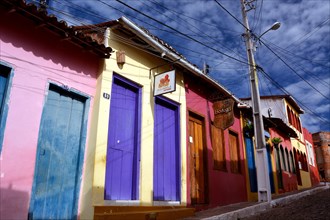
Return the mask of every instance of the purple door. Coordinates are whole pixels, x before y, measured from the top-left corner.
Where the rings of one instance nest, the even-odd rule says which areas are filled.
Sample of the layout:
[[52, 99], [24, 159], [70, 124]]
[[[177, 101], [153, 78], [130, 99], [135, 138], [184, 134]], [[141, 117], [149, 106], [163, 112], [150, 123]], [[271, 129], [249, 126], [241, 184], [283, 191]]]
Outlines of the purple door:
[[180, 154], [179, 135], [180, 137], [179, 128], [179, 107], [174, 103], [172, 103], [161, 98], [156, 98], [155, 103], [155, 110], [154, 153], [154, 177], [153, 181], [154, 187], [154, 201], [180, 201]]
[[140, 89], [130, 82], [114, 75], [111, 96], [110, 110], [108, 138], [106, 172], [105, 187], [105, 200], [134, 200], [138, 198], [139, 150], [139, 139], [140, 133], [139, 129], [140, 125]]

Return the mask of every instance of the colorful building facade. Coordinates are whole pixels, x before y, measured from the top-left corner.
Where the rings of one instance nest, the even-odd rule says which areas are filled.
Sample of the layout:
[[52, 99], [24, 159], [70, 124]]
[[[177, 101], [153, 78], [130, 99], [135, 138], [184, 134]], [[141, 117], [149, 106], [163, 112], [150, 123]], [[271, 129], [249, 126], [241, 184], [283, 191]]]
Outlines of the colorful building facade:
[[[261, 110], [264, 117], [265, 133], [269, 135], [264, 138], [268, 139], [268, 143], [267, 147], [269, 167], [271, 167], [270, 171], [274, 174], [270, 175], [271, 186], [274, 182], [274, 191], [272, 188], [272, 192], [281, 193], [292, 191], [298, 189], [307, 188], [312, 186], [307, 157], [307, 150], [305, 144], [305, 140], [299, 116], [303, 111], [292, 97], [283, 95], [284, 96], [267, 96], [261, 97]], [[248, 181], [251, 186], [256, 185], [256, 181], [254, 181], [254, 174], [250, 172]], [[252, 154], [247, 151], [247, 163], [252, 163], [254, 154]], [[255, 200], [256, 196], [255, 193], [248, 194], [249, 200]], [[251, 104], [251, 99], [243, 99], [244, 103]], [[251, 187], [249, 192], [257, 191]], [[245, 143], [249, 143], [252, 141], [246, 140]], [[247, 166], [253, 167], [253, 163]]]
[[303, 132], [305, 139], [305, 143], [307, 150], [307, 161], [309, 168], [310, 175], [312, 186], [315, 186], [319, 184], [320, 182], [320, 178], [317, 164], [316, 160], [315, 149], [314, 147], [312, 134], [305, 128], [303, 128]]
[[[213, 85], [206, 80], [207, 76], [199, 77], [186, 75], [185, 80], [187, 111], [187, 175], [188, 173], [187, 195], [188, 205], [194, 207], [198, 210], [223, 205], [240, 202], [247, 201], [246, 186], [245, 178], [246, 174], [245, 167], [245, 156], [244, 152], [240, 116], [240, 111], [237, 107], [238, 100], [227, 91], [219, 85]], [[222, 99], [233, 99], [235, 103], [232, 107], [233, 119], [232, 125], [225, 129], [216, 128], [214, 105], [216, 101], [215, 97]]]
[[[117, 54], [107, 61], [103, 72], [98, 79], [97, 93], [99, 98], [93, 120], [95, 148], [95, 166], [92, 170], [94, 174], [89, 183], [93, 189], [93, 196], [86, 199], [86, 205], [91, 211], [86, 213], [82, 218], [90, 218], [93, 211], [98, 215], [98, 210], [104, 208], [112, 211], [121, 206], [134, 206], [136, 210], [141, 210], [145, 207], [192, 207], [202, 209], [238, 202], [246, 201], [245, 170], [243, 144], [239, 112], [236, 106], [239, 100], [233, 96], [225, 89], [183, 58], [171, 47], [144, 29], [137, 26], [126, 18], [122, 17], [116, 21], [112, 21], [95, 25], [103, 30], [100, 34], [91, 26], [76, 27], [76, 30], [81, 31], [101, 41], [108, 35], [110, 45]], [[205, 96], [204, 91], [211, 96], [210, 87], [219, 95], [231, 97], [236, 105], [232, 107], [233, 113], [233, 124], [223, 132], [212, 125], [214, 119], [212, 105], [214, 101], [211, 97]], [[165, 72], [165, 81], [167, 74], [171, 74], [175, 69], [175, 84], [176, 90], [162, 95], [154, 95], [155, 90], [159, 84], [156, 78]], [[133, 127], [132, 135], [128, 135], [125, 140], [137, 144], [129, 150], [122, 150], [120, 135], [127, 135]], [[136, 103], [129, 102], [123, 103], [127, 94], [134, 99]], [[132, 152], [131, 156], [127, 156], [115, 151]], [[121, 165], [131, 160], [129, 164], [130, 169], [126, 169], [127, 165]], [[205, 84], [205, 88], [198, 83], [201, 79]], [[129, 177], [123, 175], [120, 170], [124, 170]], [[228, 180], [232, 187], [227, 189]], [[219, 164], [224, 165], [222, 169]], [[135, 122], [129, 125], [131, 121]]]
[[[1, 29], [0, 42], [1, 46], [0, 55], [0, 67], [1, 71], [0, 80], [0, 164], [1, 180], [0, 197], [0, 219], [11, 219], [74, 218], [80, 215], [81, 210], [82, 184], [85, 175], [84, 168], [87, 157], [88, 145], [89, 118], [94, 101], [96, 80], [103, 58], [110, 56], [111, 49], [95, 43], [89, 38], [77, 35], [64, 23], [57, 20], [38, 10], [36, 6], [27, 4], [23, 1], [0, 1], [0, 25]], [[78, 42], [88, 48], [90, 52], [76, 45]], [[71, 39], [66, 39], [65, 34]]]
[[[88, 219], [93, 218], [93, 207], [105, 207], [132, 206], [136, 207], [165, 206], [185, 206], [187, 202], [186, 195], [186, 138], [186, 120], [185, 116], [186, 108], [186, 103], [182, 69], [176, 68], [172, 70], [172, 65], [166, 65], [160, 54], [168, 49], [130, 21], [123, 17], [117, 21], [113, 21], [97, 25], [104, 30], [101, 34], [94, 32], [89, 26], [76, 28], [100, 40], [106, 33], [108, 42], [117, 54], [106, 61], [103, 73], [98, 77], [97, 90], [97, 100], [93, 117], [95, 158], [95, 165], [90, 171], [91, 175], [88, 183], [93, 190], [91, 197], [86, 197], [85, 203], [89, 210], [81, 217]], [[154, 97], [155, 89], [158, 89], [169, 81], [174, 82], [175, 91]], [[156, 78], [165, 72], [169, 72], [155, 84]], [[158, 54], [152, 54], [149, 50], [155, 50], [159, 48]], [[147, 44], [151, 45], [149, 49], [141, 49]], [[169, 76], [173, 70], [176, 77]]]

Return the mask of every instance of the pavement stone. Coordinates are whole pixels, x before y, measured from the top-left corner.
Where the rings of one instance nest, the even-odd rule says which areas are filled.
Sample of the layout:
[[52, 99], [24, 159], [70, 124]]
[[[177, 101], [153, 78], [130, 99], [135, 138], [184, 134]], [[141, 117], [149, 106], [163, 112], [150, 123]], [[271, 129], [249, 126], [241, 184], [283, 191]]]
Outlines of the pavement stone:
[[282, 206], [292, 202], [303, 197], [314, 194], [319, 192], [330, 188], [330, 183], [324, 183], [324, 182], [319, 185], [315, 187], [311, 188], [278, 195], [273, 199], [269, 202], [248, 202], [233, 204], [226, 206], [217, 207], [215, 208], [198, 212], [195, 213], [195, 216], [184, 219], [186, 220], [195, 220], [199, 219], [208, 220], [235, 220], [249, 217], [262, 212], [272, 209], [273, 207]]

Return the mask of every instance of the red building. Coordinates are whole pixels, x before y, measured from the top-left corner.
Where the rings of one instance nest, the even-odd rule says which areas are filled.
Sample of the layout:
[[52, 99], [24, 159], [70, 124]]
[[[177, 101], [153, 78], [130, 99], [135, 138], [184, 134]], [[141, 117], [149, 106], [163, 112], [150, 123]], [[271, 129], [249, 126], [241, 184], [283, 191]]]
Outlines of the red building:
[[[272, 146], [271, 154], [275, 162], [275, 165], [273, 170], [275, 174], [276, 184], [277, 193], [282, 193], [292, 191], [298, 189], [297, 177], [299, 177], [299, 173], [297, 176], [297, 170], [296, 165], [294, 159], [294, 151], [291, 142], [290, 137], [296, 136], [294, 131], [288, 126], [280, 119], [269, 118], [267, 119], [273, 122], [277, 125], [269, 128], [270, 138], [269, 142]], [[273, 139], [280, 138], [281, 142], [278, 143]], [[288, 135], [291, 134], [291, 136]]]
[[312, 186], [318, 185], [320, 182], [320, 178], [318, 170], [318, 167], [316, 162], [316, 158], [315, 151], [314, 147], [312, 134], [305, 128], [303, 128], [303, 132], [305, 140], [306, 147], [307, 153], [307, 163], [308, 163], [311, 180]]
[[[186, 97], [187, 109], [187, 179], [187, 204], [194, 207], [198, 210], [217, 206], [240, 202], [247, 201], [246, 185], [245, 178], [246, 174], [244, 160], [245, 160], [239, 110], [236, 106], [238, 101], [235, 97], [231, 96], [230, 93], [218, 84], [214, 83], [204, 74], [199, 78], [190, 76], [185, 78]], [[227, 129], [223, 130], [214, 126], [214, 113], [213, 106], [214, 100], [219, 99], [234, 99], [235, 103], [232, 109], [234, 114], [233, 124]]]

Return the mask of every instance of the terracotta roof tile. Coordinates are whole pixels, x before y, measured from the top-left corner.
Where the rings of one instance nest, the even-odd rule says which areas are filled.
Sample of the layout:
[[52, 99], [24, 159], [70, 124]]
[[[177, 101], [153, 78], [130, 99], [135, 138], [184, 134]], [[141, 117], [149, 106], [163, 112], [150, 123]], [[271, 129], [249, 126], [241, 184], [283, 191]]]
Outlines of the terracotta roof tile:
[[33, 20], [48, 29], [58, 34], [65, 39], [69, 39], [73, 43], [77, 44], [88, 50], [90, 50], [102, 58], [109, 58], [113, 49], [109, 47], [105, 47], [105, 45], [96, 41], [91, 37], [80, 32], [75, 30], [72, 26], [69, 26], [66, 22], [62, 20], [58, 20], [56, 16], [48, 13], [44, 10], [39, 8], [34, 4], [28, 3], [24, 0], [1, 0], [0, 6], [6, 9], [11, 12], [15, 12], [23, 15], [32, 20]]

